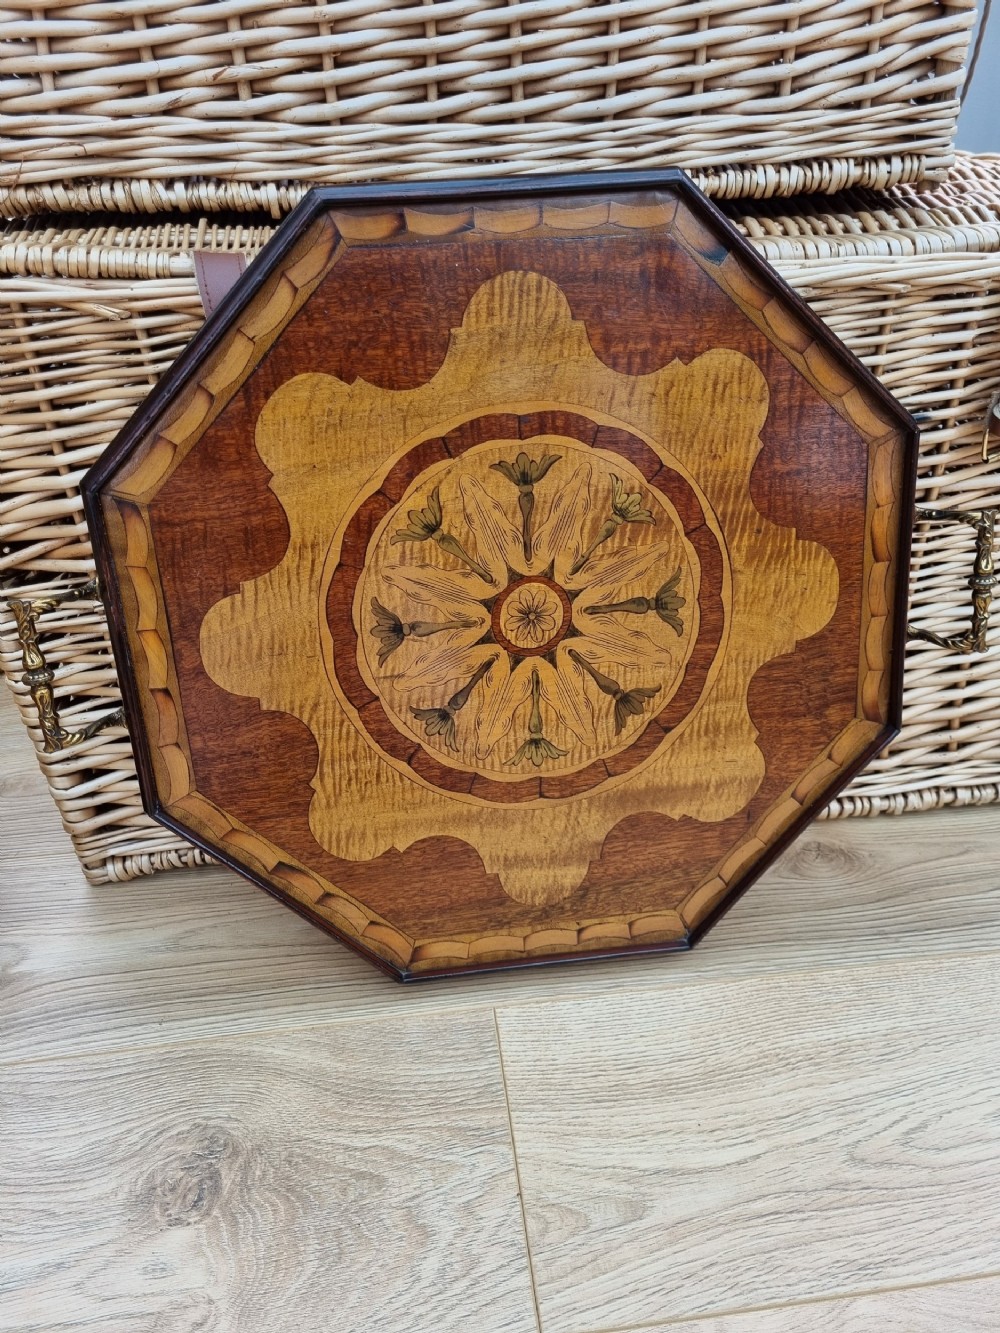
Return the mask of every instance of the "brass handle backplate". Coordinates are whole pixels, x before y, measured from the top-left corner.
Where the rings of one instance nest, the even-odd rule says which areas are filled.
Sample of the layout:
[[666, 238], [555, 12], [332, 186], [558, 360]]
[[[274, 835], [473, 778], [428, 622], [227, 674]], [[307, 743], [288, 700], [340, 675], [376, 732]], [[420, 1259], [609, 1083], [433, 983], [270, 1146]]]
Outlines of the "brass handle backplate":
[[993, 551], [998, 508], [990, 508], [975, 511], [924, 509], [917, 510], [917, 520], [952, 521], [966, 523], [976, 530], [976, 549], [973, 573], [966, 581], [972, 593], [972, 619], [969, 631], [963, 635], [945, 636], [911, 626], [907, 627], [908, 637], [966, 653], [987, 651], [987, 633], [989, 625], [993, 589], [999, 580], [994, 567]]
[[55, 753], [89, 738], [110, 727], [124, 725], [124, 711], [121, 707], [77, 730], [68, 730], [60, 724], [53, 688], [54, 673], [38, 640], [38, 617], [64, 603], [85, 600], [100, 600], [98, 581], [95, 577], [83, 585], [33, 601], [10, 600], [10, 605], [15, 619], [24, 670], [21, 681], [29, 688], [37, 713], [44, 740], [44, 753]]

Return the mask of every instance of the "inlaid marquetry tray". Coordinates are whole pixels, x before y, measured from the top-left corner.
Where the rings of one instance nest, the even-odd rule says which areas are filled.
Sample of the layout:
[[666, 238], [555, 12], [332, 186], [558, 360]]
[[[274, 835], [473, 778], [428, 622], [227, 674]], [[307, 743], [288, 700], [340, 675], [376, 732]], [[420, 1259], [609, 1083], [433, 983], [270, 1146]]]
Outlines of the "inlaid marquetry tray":
[[315, 192], [296, 212], [88, 477], [84, 490], [148, 810], [399, 977], [690, 945], [858, 768], [890, 739], [898, 724], [916, 437], [910, 418], [682, 176], [660, 173]]

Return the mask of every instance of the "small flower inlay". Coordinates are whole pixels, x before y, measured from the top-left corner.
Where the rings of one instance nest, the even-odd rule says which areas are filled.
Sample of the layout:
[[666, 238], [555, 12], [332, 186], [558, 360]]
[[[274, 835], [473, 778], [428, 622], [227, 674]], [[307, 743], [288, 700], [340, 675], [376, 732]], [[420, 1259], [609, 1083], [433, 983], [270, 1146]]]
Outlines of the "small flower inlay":
[[535, 655], [552, 650], [568, 630], [571, 616], [570, 600], [566, 592], [546, 577], [525, 578], [512, 581], [493, 605], [491, 624], [495, 639], [514, 656]]
[[524, 646], [537, 646], [550, 638], [556, 627], [556, 617], [559, 610], [558, 603], [553, 611], [547, 590], [537, 586], [530, 586], [520, 589], [516, 597], [508, 599], [506, 608], [505, 629], [509, 638]]

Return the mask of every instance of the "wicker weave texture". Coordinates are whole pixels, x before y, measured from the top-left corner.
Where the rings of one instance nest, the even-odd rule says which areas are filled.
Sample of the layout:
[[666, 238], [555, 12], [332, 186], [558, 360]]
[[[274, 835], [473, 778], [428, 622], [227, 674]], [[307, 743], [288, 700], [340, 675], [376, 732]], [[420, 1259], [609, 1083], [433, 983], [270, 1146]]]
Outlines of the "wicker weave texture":
[[[42, 754], [36, 716], [28, 691], [20, 684], [20, 653], [9, 615], [0, 618], [0, 668], [12, 684], [22, 718], [32, 732], [43, 773], [88, 879], [95, 883], [128, 879], [160, 870], [205, 863], [209, 858], [148, 818], [142, 808], [131, 745], [128, 736], [120, 729], [94, 738], [58, 755]], [[71, 728], [112, 710], [119, 701], [117, 679], [109, 654], [106, 622], [99, 606], [74, 604], [47, 614], [41, 618], [46, 654], [56, 673], [61, 716]], [[41, 596], [66, 585], [58, 580], [34, 585], [30, 594]]]
[[[844, 208], [824, 209], [820, 200], [782, 208], [779, 202], [729, 210], [764, 255], [918, 419], [922, 428], [916, 506], [972, 509], [1000, 505], [1000, 462], [983, 463], [981, 454], [986, 413], [1000, 388], [1000, 157], [960, 157], [946, 184], [929, 194], [901, 187], [888, 198], [855, 193]], [[827, 812], [830, 816], [885, 813], [1000, 801], [1000, 648], [985, 654], [963, 654], [915, 640], [907, 647], [903, 731], [888, 751], [871, 763]], [[952, 636], [968, 628], [972, 603], [967, 583], [974, 562], [974, 535], [968, 526], [917, 522], [911, 566], [910, 624]]]
[[707, 191], [728, 197], [876, 187], [940, 176], [949, 163], [975, 0], [671, 0], [350, 0], [311, 6], [283, 0], [220, 0], [197, 6], [9, 1], [0, 11], [0, 136], [7, 136], [0, 171], [0, 211], [9, 215], [59, 209], [286, 211], [309, 183], [676, 165], [692, 168]]
[[[79, 496], [79, 479], [202, 323], [191, 249], [258, 250], [270, 234], [269, 225], [223, 226], [200, 222], [136, 228], [130, 224], [69, 227], [61, 220], [50, 228], [8, 226], [0, 243], [0, 369], [5, 395], [0, 417], [0, 579], [36, 594], [89, 577], [94, 569]], [[944, 506], [1000, 504], [1000, 471], [981, 462], [982, 426], [989, 400], [1000, 388], [1000, 158], [961, 158], [947, 185], [928, 195], [900, 188], [887, 198], [858, 192], [833, 200], [731, 207], [730, 212], [791, 283], [923, 422], [918, 503]], [[1000, 669], [997, 652], [973, 657], [914, 642], [907, 652], [904, 733], [830, 809], [835, 815], [1000, 800]], [[88, 874], [97, 882], [200, 858], [195, 852], [142, 815], [129, 742], [120, 730], [96, 737], [68, 755], [38, 756]], [[48, 613], [41, 621], [62, 707], [77, 725], [110, 710], [118, 698], [108, 642], [98, 608], [84, 604]], [[973, 540], [968, 528], [921, 524], [914, 544], [912, 622], [952, 634], [967, 625]], [[0, 661], [37, 746], [40, 739], [21, 672], [11, 616], [0, 610]]]

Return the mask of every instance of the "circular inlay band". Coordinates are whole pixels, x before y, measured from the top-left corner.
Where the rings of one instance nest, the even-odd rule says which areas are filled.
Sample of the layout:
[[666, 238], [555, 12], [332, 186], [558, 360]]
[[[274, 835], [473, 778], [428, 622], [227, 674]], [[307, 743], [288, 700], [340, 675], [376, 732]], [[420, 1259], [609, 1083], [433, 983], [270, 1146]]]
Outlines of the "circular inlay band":
[[445, 792], [501, 803], [570, 798], [595, 789], [646, 761], [699, 701], [724, 628], [722, 550], [699, 494], [687, 479], [629, 431], [599, 425], [582, 414], [553, 410], [520, 417], [505, 413], [476, 418], [402, 453], [347, 521], [326, 601], [334, 648], [331, 667], [364, 735], [397, 766]]

